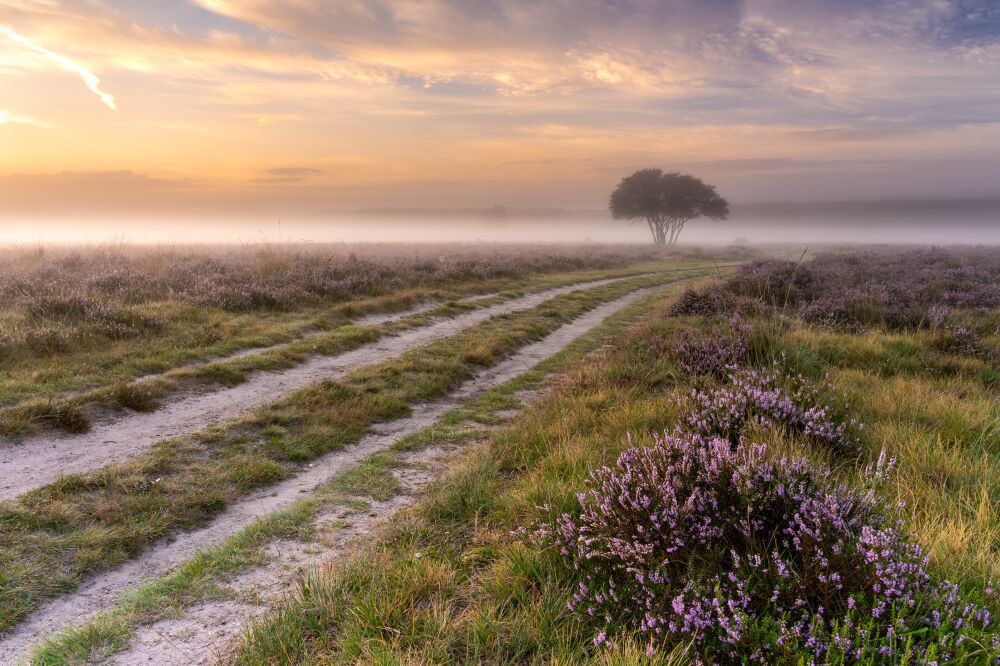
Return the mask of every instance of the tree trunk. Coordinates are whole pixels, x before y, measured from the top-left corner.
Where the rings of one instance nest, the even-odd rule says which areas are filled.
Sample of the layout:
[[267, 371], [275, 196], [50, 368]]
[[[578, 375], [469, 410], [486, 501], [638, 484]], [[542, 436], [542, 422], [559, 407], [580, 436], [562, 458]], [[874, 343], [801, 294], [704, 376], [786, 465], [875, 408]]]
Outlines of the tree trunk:
[[667, 234], [666, 221], [662, 218], [651, 217], [646, 219], [653, 237], [654, 244], [658, 246], [665, 246], [667, 243]]
[[670, 232], [669, 245], [672, 246], [676, 245], [677, 241], [682, 230], [687, 220], [676, 220], [671, 226]]

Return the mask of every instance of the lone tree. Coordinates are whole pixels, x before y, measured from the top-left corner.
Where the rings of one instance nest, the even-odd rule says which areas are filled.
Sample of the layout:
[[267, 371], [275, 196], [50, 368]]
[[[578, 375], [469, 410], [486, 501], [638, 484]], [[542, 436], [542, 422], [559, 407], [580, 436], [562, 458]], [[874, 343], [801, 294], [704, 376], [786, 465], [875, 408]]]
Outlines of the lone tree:
[[673, 172], [665, 173], [659, 169], [642, 169], [623, 179], [610, 197], [609, 206], [613, 218], [633, 220], [641, 218], [646, 219], [656, 245], [674, 245], [683, 227], [689, 220], [701, 217], [719, 220], [727, 218], [729, 213], [728, 202], [717, 194], [714, 186], [708, 185], [694, 176]]

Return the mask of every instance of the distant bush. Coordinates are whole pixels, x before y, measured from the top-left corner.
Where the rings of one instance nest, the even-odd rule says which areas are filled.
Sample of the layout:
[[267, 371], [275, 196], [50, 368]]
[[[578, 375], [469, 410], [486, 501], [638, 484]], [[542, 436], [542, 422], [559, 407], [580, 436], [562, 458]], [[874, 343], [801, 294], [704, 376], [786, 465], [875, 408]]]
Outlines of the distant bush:
[[743, 265], [718, 284], [699, 291], [683, 294], [671, 314], [714, 314], [752, 311], [755, 303], [759, 312], [780, 311], [800, 314], [806, 321], [822, 327], [855, 331], [874, 326], [892, 329], [937, 328], [943, 325], [950, 308], [994, 309], [1000, 306], [1000, 255], [994, 252], [970, 250], [952, 251], [922, 249], [909, 251], [837, 253], [822, 254], [805, 263], [776, 260], [756, 261]]
[[210, 248], [189, 250], [124, 248], [88, 251], [25, 253], [0, 249], [0, 259], [8, 259], [0, 273], [0, 311], [9, 327], [0, 343], [0, 353], [13, 354], [19, 349], [37, 355], [58, 354], [93, 336], [115, 339], [135, 338], [158, 332], [165, 322], [142, 313], [142, 305], [170, 302], [223, 309], [232, 312], [279, 311], [388, 293], [394, 290], [445, 285], [456, 280], [512, 278], [539, 271], [606, 268], [647, 259], [662, 258], [664, 253], [648, 248], [620, 247], [568, 247], [538, 248], [487, 246], [477, 248], [364, 246], [353, 252], [339, 246], [267, 245], [256, 248]]
[[[737, 664], [746, 663], [951, 663], [978, 655], [982, 664], [1000, 649], [997, 634], [992, 632], [989, 610], [961, 597], [955, 584], [931, 579], [923, 553], [888, 516], [873, 494], [833, 482], [831, 472], [798, 459], [771, 461], [764, 446], [691, 435], [666, 434], [648, 448], [627, 448], [613, 465], [592, 472], [589, 491], [579, 494], [580, 515], [566, 514], [532, 532], [521, 532], [532, 543], [556, 549], [579, 586], [568, 607], [595, 632], [594, 644], [614, 649], [619, 636], [644, 635], [651, 650], [686, 644], [695, 663]], [[879, 477], [888, 465], [883, 460], [872, 473]]]

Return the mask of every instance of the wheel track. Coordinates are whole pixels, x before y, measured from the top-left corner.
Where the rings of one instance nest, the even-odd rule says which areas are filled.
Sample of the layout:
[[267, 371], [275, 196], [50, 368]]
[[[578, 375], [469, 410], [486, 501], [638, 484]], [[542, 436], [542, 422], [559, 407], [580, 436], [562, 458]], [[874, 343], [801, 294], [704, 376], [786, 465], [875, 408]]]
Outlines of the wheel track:
[[[51, 601], [0, 639], [0, 663], [12, 664], [25, 657], [28, 649], [45, 636], [82, 621], [113, 606], [126, 592], [175, 568], [201, 550], [216, 545], [258, 519], [287, 507], [313, 490], [356, 465], [371, 455], [389, 449], [395, 442], [436, 422], [442, 415], [476, 396], [523, 374], [627, 306], [665, 286], [661, 285], [637, 289], [619, 298], [596, 306], [583, 315], [557, 329], [541, 340], [524, 347], [499, 364], [485, 369], [440, 400], [416, 405], [409, 417], [380, 425], [374, 433], [345, 449], [329, 453], [313, 461], [311, 466], [298, 475], [256, 493], [228, 509], [203, 528], [177, 535], [172, 541], [159, 544], [132, 560], [85, 583], [74, 593]], [[159, 663], [154, 656], [149, 663]]]
[[159, 441], [196, 432], [216, 423], [231, 419], [238, 414], [264, 405], [320, 380], [338, 378], [351, 371], [398, 356], [408, 351], [445, 338], [499, 315], [530, 309], [558, 295], [641, 277], [640, 275], [604, 279], [569, 285], [531, 294], [376, 341], [335, 356], [316, 357], [287, 370], [256, 374], [243, 384], [206, 394], [200, 394], [170, 403], [156, 412], [136, 414], [110, 424], [100, 425], [82, 435], [51, 435], [35, 437], [21, 442], [0, 441], [0, 501], [9, 500], [50, 483], [65, 475], [87, 473], [114, 463], [125, 461], [148, 450]]

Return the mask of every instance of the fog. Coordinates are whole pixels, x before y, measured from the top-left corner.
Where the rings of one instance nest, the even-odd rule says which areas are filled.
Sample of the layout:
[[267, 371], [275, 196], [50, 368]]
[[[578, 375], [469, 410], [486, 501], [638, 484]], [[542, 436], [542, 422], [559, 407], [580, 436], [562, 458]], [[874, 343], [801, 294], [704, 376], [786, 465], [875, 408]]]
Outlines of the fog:
[[[183, 216], [175, 218], [114, 217], [97, 219], [63, 217], [0, 219], [0, 244], [99, 244], [113, 242], [147, 244], [322, 242], [403, 242], [426, 243], [456, 242], [591, 243], [649, 243], [649, 233], [645, 224], [605, 219], [601, 214], [584, 212], [559, 216], [531, 216], [487, 220], [483, 215], [446, 213], [438, 214], [343, 214], [320, 218], [260, 219]], [[1000, 244], [1000, 216], [943, 215], [932, 220], [924, 216], [831, 216], [786, 214], [738, 214], [726, 221], [695, 220], [689, 223], [680, 239], [682, 244], [720, 245], [786, 243]]]

